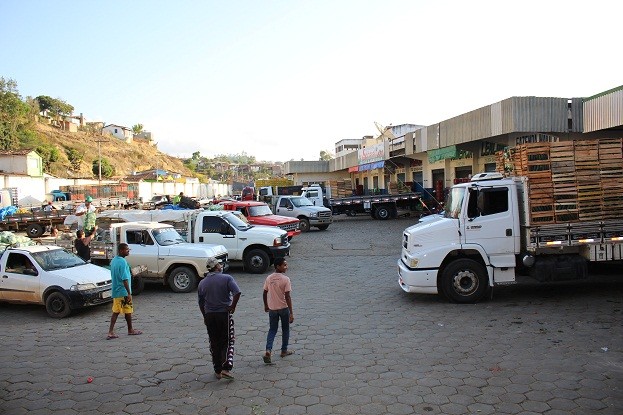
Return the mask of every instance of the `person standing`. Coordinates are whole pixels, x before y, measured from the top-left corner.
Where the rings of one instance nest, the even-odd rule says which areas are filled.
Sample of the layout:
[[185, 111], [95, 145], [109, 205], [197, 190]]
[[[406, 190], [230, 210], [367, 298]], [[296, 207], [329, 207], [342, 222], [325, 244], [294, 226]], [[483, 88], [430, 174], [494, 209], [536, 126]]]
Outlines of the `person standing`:
[[96, 208], [92, 204], [93, 200], [91, 196], [87, 196], [84, 204], [80, 205], [76, 210], [75, 215], [79, 217], [78, 229], [83, 229], [86, 236], [91, 235], [94, 231], [96, 220]]
[[77, 237], [74, 242], [74, 247], [77, 255], [83, 259], [83, 260], [88, 262], [90, 259], [90, 243], [96, 232], [98, 226], [95, 226], [92, 233], [85, 237], [85, 233], [81, 228], [77, 232]]
[[113, 300], [112, 313], [107, 340], [115, 339], [119, 337], [114, 331], [114, 327], [117, 319], [120, 313], [124, 314], [128, 330], [128, 335], [141, 335], [142, 331], [134, 329], [132, 325], [132, 319], [133, 307], [131, 291], [131, 275], [129, 265], [125, 258], [129, 255], [130, 249], [128, 245], [124, 243], [120, 243], [118, 249], [118, 255], [114, 257], [110, 264], [110, 268], [112, 280], [112, 294]]
[[265, 312], [269, 314], [269, 329], [266, 344], [266, 349], [263, 359], [265, 364], [272, 364], [271, 356], [272, 354], [273, 343], [278, 329], [279, 321], [281, 321], [282, 337], [281, 351], [280, 356], [283, 358], [294, 353], [288, 349], [289, 337], [289, 326], [294, 320], [293, 309], [291, 297], [291, 281], [285, 274], [288, 268], [287, 261], [283, 258], [276, 258], [274, 262], [275, 272], [266, 278], [263, 289], [263, 299]]
[[209, 345], [213, 366], [217, 379], [223, 378], [233, 380], [234, 378], [231, 372], [233, 364], [235, 336], [233, 315], [240, 297], [241, 292], [234, 278], [230, 275], [222, 273], [222, 264], [217, 258], [209, 257], [206, 264], [208, 271], [198, 287], [198, 304], [206, 326], [209, 340]]
[[173, 204], [178, 206], [181, 200], [184, 195], [183, 192], [180, 192], [179, 195], [176, 195], [173, 200]]

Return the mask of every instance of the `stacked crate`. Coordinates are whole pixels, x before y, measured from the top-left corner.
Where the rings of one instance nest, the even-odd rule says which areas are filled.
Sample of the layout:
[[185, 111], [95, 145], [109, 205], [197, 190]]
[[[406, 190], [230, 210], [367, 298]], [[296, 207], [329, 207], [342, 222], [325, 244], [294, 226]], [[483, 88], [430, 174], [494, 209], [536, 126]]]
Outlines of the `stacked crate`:
[[601, 203], [604, 219], [620, 218], [623, 214], [623, 139], [619, 138], [617, 139], [600, 139], [598, 151], [599, 165], [599, 174], [602, 194]]
[[350, 179], [345, 179], [343, 180], [332, 180], [328, 182], [328, 186], [330, 189], [330, 193], [333, 198], [337, 198], [352, 197], [352, 187]]
[[574, 141], [567, 141], [565, 142], [556, 142], [550, 143], [550, 152], [552, 183], [554, 203], [555, 222], [560, 223], [576, 221], [579, 219], [579, 215], [575, 171]]
[[576, 140], [574, 143], [574, 156], [577, 196], [579, 215], [579, 219], [585, 221], [595, 221], [603, 219], [601, 206], [602, 192], [599, 171], [599, 145], [597, 140]]
[[529, 184], [529, 199], [531, 222], [540, 224], [555, 223], [554, 204], [554, 194], [552, 184], [552, 176], [550, 156], [550, 143], [535, 143], [533, 144], [524, 144], [515, 148], [515, 152], [513, 157], [515, 174], [528, 177]]

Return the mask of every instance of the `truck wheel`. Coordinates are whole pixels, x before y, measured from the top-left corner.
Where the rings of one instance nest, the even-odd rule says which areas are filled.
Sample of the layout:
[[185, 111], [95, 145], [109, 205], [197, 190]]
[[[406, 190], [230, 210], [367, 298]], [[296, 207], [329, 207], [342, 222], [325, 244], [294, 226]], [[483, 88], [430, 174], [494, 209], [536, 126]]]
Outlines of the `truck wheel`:
[[308, 219], [304, 218], [299, 218], [300, 221], [299, 226], [299, 230], [300, 228], [301, 232], [305, 232], [309, 231], [310, 227], [310, 224]]
[[244, 260], [245, 268], [248, 272], [255, 274], [260, 274], [265, 272], [269, 266], [270, 260], [267, 254], [263, 250], [259, 249], [253, 249], [247, 253]]
[[472, 259], [457, 259], [446, 266], [442, 273], [440, 282], [441, 290], [451, 301], [459, 303], [473, 303], [482, 299], [486, 294], [488, 283], [487, 273], [485, 267]]
[[391, 217], [391, 213], [389, 209], [385, 206], [380, 206], [375, 209], [375, 217], [378, 219], [382, 220], [386, 220], [390, 218]]
[[71, 312], [70, 303], [69, 299], [63, 294], [59, 292], [54, 292], [49, 294], [45, 302], [47, 312], [51, 317], [56, 318], [64, 318], [68, 316]]
[[346, 213], [347, 216], [352, 217], [356, 216], [356, 211], [352, 210], [347, 210]]
[[139, 277], [134, 277], [133, 275], [132, 280], [132, 288], [131, 286], [132, 291], [132, 295], [139, 295], [143, 291], [145, 286], [145, 282], [143, 278]]
[[186, 293], [191, 291], [196, 288], [197, 284], [197, 276], [191, 268], [182, 266], [174, 269], [169, 276], [169, 284], [171, 288], [174, 292], [181, 293]]
[[328, 230], [329, 225], [321, 225], [317, 226], [318, 229], [322, 231], [326, 230], [327, 228]]
[[44, 229], [41, 225], [37, 224], [31, 224], [26, 227], [26, 232], [28, 237], [31, 238], [37, 238], [43, 235], [44, 231]]

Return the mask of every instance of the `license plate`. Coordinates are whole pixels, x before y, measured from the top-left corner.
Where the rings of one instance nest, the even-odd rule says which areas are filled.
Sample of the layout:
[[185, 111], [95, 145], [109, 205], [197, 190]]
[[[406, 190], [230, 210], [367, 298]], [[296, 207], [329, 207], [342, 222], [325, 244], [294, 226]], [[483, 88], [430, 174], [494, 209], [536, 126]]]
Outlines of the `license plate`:
[[102, 292], [101, 296], [103, 297], [101, 298], [110, 298], [111, 296], [111, 290], [106, 291]]

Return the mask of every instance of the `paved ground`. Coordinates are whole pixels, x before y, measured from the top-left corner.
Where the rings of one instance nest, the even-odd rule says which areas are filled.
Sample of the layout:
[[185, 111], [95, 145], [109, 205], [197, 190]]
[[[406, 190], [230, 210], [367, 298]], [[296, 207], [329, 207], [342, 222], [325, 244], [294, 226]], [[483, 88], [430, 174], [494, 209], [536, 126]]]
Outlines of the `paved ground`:
[[314, 231], [295, 238], [289, 260], [296, 320], [292, 328], [292, 356], [278, 360], [275, 366], [265, 366], [261, 360], [268, 323], [261, 299], [263, 276], [249, 275], [236, 268], [231, 271], [244, 292], [235, 315], [237, 343], [233, 381], [216, 380], [212, 372], [205, 332], [196, 303], [196, 294], [174, 294], [164, 287], [150, 286], [135, 301], [135, 326], [145, 332], [142, 336], [121, 336], [118, 340], [105, 341], [111, 306], [107, 305], [89, 309], [61, 321], [48, 318], [43, 307], [0, 305], [0, 413], [7, 414], [140, 414], [484, 414], [623, 414], [623, 283], [615, 282], [618, 270], [590, 284], [497, 288], [493, 299], [474, 305], [454, 305], [437, 296], [407, 295], [398, 288], [396, 261], [399, 256], [401, 232], [413, 219], [401, 219], [385, 222], [354, 218], [334, 223], [326, 232]]

